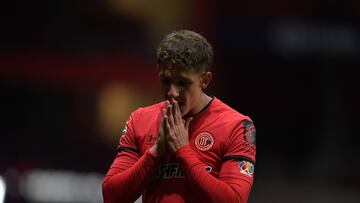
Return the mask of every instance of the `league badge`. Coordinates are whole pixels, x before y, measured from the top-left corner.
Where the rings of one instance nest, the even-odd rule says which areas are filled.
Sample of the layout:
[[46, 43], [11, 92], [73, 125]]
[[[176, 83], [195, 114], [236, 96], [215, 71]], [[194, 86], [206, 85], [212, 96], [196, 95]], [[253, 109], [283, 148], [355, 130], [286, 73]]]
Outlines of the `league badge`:
[[251, 177], [253, 177], [254, 171], [254, 166], [251, 162], [244, 160], [242, 160], [238, 162], [238, 167], [240, 168], [240, 172], [247, 175]]

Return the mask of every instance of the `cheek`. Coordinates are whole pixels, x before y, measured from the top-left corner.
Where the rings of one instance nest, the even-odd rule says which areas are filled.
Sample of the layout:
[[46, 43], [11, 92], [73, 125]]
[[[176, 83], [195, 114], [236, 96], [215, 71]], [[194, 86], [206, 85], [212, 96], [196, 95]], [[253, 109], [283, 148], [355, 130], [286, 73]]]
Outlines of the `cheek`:
[[180, 109], [182, 113], [186, 113], [192, 108], [193, 98], [194, 98], [192, 94], [184, 94], [186, 95], [181, 95], [183, 96], [182, 99], [182, 103], [180, 107]]
[[186, 115], [189, 111], [191, 108], [191, 106], [187, 97], [186, 100], [184, 97], [182, 101], [182, 102], [179, 107], [180, 107], [180, 109], [182, 116]]
[[187, 114], [187, 110], [186, 112], [184, 108], [180, 108], [181, 114], [182, 117], [186, 115]]

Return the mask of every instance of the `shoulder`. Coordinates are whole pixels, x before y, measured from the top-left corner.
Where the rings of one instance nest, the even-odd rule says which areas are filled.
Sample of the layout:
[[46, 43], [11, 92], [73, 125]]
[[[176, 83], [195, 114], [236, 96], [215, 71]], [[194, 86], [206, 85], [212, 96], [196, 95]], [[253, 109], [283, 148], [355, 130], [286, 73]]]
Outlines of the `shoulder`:
[[240, 135], [240, 140], [243, 140], [250, 144], [256, 144], [256, 130], [252, 120], [249, 116], [244, 115], [235, 110], [227, 105], [223, 103], [222, 103], [225, 113], [221, 116], [225, 116], [222, 118], [228, 123], [223, 125], [227, 126], [227, 128], [232, 130], [232, 136], [239, 137]]
[[140, 107], [136, 109], [136, 110], [131, 113], [131, 117], [133, 120], [137, 120], [141, 118], [141, 119], [151, 117], [157, 115], [158, 115], [159, 112], [165, 104], [165, 102], [160, 102], [155, 104], [143, 107]]
[[236, 124], [238, 124], [242, 122], [252, 122], [252, 121], [250, 117], [243, 114], [226, 104], [219, 99], [215, 97], [214, 101], [214, 105], [213, 112], [218, 116], [220, 117], [222, 121], [229, 123]]

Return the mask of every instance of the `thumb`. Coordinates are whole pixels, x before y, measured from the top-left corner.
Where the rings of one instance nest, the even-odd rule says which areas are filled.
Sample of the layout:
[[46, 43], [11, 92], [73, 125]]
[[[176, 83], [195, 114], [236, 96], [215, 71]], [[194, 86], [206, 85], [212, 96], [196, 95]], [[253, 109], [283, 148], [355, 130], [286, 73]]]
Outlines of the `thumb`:
[[189, 117], [187, 119], [186, 117], [185, 123], [185, 127], [187, 131], [189, 128], [189, 126], [192, 119], [193, 121], [193, 117]]

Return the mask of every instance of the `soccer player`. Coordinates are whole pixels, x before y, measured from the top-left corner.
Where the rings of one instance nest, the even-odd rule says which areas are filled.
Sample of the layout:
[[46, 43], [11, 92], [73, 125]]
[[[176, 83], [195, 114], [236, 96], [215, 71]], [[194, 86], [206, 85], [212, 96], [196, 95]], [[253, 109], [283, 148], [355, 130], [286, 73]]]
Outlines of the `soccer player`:
[[146, 107], [138, 109], [131, 114], [122, 133], [118, 147], [118, 153], [103, 181], [103, 195], [105, 203], [134, 202], [141, 194], [144, 203], [163, 202], [179, 203], [186, 202], [227, 202], [247, 202], [253, 184], [256, 147], [255, 140], [255, 130], [252, 120], [231, 108], [215, 97], [208, 96], [204, 91], [212, 79], [212, 74], [210, 70], [213, 54], [211, 46], [204, 37], [195, 32], [186, 30], [180, 30], [168, 34], [160, 43], [157, 49], [157, 62], [158, 70], [165, 101]]

